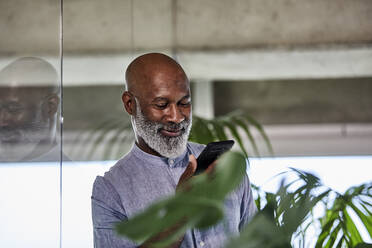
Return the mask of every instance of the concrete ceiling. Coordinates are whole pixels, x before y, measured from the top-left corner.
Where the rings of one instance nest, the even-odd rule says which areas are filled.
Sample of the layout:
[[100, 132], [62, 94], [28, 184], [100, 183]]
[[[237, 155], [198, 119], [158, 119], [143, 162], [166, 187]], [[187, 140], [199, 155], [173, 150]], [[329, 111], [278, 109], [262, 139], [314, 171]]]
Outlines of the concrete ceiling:
[[[106, 1], [92, 0], [63, 0], [64, 53], [124, 53], [130, 51], [132, 42], [136, 50], [147, 49], [145, 50], [170, 49], [174, 43], [178, 49], [197, 50], [206, 50], [235, 49], [280, 46], [312, 46], [322, 44], [349, 44], [372, 43], [372, 0], [270, 0], [266, 1], [258, 0], [172, 0], [110, 0]], [[9, 1], [4, 0], [0, 2], [0, 55], [27, 54], [59, 54], [59, 47], [60, 17], [59, 19], [60, 4], [59, 0], [13, 0]]]

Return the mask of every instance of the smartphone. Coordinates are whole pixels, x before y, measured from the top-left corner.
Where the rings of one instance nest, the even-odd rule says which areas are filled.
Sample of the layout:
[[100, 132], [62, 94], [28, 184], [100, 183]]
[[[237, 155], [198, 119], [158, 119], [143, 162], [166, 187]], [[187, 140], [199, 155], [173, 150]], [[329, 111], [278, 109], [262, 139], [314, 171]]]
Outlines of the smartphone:
[[201, 173], [207, 169], [210, 164], [214, 162], [217, 158], [225, 152], [231, 149], [234, 144], [234, 140], [225, 140], [227, 141], [212, 142], [207, 144], [207, 145], [198, 157], [197, 160], [197, 168], [194, 174], [195, 175], [197, 175]]

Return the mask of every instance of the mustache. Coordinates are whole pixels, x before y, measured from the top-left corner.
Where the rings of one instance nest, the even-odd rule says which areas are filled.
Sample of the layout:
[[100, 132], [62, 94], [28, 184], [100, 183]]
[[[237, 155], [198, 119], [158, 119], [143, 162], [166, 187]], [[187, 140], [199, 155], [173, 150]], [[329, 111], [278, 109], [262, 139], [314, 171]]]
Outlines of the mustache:
[[47, 127], [41, 123], [40, 122], [32, 121], [32, 122], [25, 124], [21, 126], [4, 126], [0, 127], [0, 140], [1, 142], [14, 143], [19, 142], [23, 140], [24, 141], [32, 136], [36, 137], [40, 135]]
[[190, 119], [186, 119], [179, 123], [177, 123], [171, 122], [167, 124], [164, 124], [158, 123], [158, 130], [159, 132], [161, 128], [162, 129], [169, 131], [180, 131], [180, 130], [184, 132], [190, 124]]
[[22, 136], [22, 132], [21, 130], [10, 127], [0, 127], [0, 139], [5, 139], [12, 136], [18, 137]]
[[37, 132], [46, 129], [45, 125], [40, 124], [42, 123], [34, 122], [30, 122], [32, 123], [28, 123], [21, 126], [8, 126], [0, 127], [0, 136], [2, 132], [3, 134], [7, 133], [15, 133], [25, 131], [32, 131]]

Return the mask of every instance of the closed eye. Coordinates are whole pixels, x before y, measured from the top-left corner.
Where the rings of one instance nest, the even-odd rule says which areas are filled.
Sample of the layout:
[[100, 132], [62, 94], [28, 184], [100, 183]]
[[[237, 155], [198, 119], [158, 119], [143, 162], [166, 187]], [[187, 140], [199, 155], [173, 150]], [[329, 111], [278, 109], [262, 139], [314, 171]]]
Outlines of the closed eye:
[[187, 107], [188, 105], [189, 107], [191, 103], [191, 99], [189, 95], [184, 97], [179, 101], [179, 105]]
[[189, 101], [187, 102], [182, 102], [178, 105], [184, 106], [188, 106], [192, 103]]
[[154, 104], [156, 108], [163, 109], [165, 109], [168, 105], [168, 103], [156, 103], [158, 104]]

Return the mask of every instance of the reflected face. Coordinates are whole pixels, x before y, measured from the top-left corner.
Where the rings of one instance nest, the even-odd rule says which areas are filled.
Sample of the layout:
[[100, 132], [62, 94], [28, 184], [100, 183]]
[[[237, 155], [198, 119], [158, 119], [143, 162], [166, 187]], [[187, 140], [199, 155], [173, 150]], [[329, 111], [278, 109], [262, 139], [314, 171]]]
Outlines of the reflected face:
[[0, 91], [0, 157], [22, 157], [26, 153], [33, 149], [35, 145], [44, 139], [48, 134], [48, 119], [43, 112], [43, 102], [41, 90], [26, 88], [8, 88], [2, 87]]

